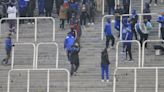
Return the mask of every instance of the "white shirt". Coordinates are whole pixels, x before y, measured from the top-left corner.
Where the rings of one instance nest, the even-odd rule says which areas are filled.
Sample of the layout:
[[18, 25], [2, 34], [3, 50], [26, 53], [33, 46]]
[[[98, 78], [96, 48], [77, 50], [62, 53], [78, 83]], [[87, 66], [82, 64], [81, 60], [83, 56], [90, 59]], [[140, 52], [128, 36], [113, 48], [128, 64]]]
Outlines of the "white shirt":
[[11, 7], [10, 5], [7, 10], [8, 16], [8, 18], [16, 18], [16, 16], [17, 10], [15, 6]]

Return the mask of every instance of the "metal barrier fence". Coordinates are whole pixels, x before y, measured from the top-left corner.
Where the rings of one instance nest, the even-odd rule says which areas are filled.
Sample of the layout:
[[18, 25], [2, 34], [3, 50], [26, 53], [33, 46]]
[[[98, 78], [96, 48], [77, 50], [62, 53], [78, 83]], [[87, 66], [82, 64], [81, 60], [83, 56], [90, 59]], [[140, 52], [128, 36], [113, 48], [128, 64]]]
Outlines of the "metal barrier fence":
[[9, 20], [16, 20], [17, 21], [16, 28], [17, 29], [16, 34], [16, 41], [19, 42], [19, 30], [20, 32], [19, 28], [20, 24], [19, 21], [22, 20], [26, 20], [31, 19], [35, 20], [35, 27], [34, 36], [35, 34], [34, 38], [34, 42], [38, 41], [37, 40], [37, 30], [38, 32], [37, 21], [40, 19], [51, 19], [53, 23], [51, 24], [53, 24], [53, 28], [52, 33], [53, 34], [52, 41], [55, 41], [55, 22], [54, 18], [50, 17], [19, 17], [15, 19], [6, 18], [2, 18], [0, 21], [0, 38], [2, 34], [2, 23], [1, 25], [2, 21]]
[[30, 92], [30, 71], [47, 71], [47, 91], [45, 92], [50, 92], [50, 71], [65, 71], [67, 74], [67, 92], [70, 92], [70, 74], [68, 70], [66, 69], [61, 69], [55, 68], [57, 69], [13, 69], [8, 72], [8, 77], [7, 88], [7, 92], [10, 92], [10, 86], [11, 72], [16, 71], [27, 71], [27, 92]]
[[118, 50], [120, 42], [121, 43], [128, 42], [137, 43], [138, 45], [138, 66], [136, 67], [140, 67], [141, 65], [141, 47], [139, 46], [141, 46], [139, 41], [133, 40], [129, 40], [131, 41], [124, 40], [126, 41], [118, 41], [116, 45], [116, 68], [119, 67], [118, 64], [119, 60], [118, 62], [118, 55], [119, 51]]
[[134, 70], [134, 91], [132, 92], [137, 92], [137, 70], [144, 69], [148, 70], [151, 69], [155, 69], [156, 70], [155, 79], [155, 92], [159, 92], [158, 89], [159, 85], [158, 84], [159, 81], [158, 76], [159, 72], [157, 71], [160, 69], [164, 69], [164, 67], [117, 67], [114, 71], [113, 85], [113, 92], [116, 92], [116, 74], [118, 70]]

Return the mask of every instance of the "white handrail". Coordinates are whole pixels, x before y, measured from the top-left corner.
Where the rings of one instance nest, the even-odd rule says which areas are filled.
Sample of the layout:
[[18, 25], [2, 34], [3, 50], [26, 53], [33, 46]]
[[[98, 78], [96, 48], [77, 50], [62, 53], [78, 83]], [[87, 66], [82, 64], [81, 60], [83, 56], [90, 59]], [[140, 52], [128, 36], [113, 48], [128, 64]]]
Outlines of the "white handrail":
[[141, 46], [139, 41], [135, 40], [125, 40], [121, 41], [118, 41], [116, 45], [116, 68], [120, 67], [118, 65], [118, 56], [119, 50], [118, 52], [119, 45], [120, 43], [127, 42], [137, 43], [138, 45], [138, 51], [139, 49], [138, 54], [138, 66], [136, 67], [140, 67], [141, 65], [141, 47], [139, 46]]
[[164, 40], [146, 40], [143, 42], [142, 51], [142, 67], [146, 67], [144, 65], [145, 63], [145, 59], [144, 61], [145, 57], [145, 44], [148, 42], [164, 42]]
[[[11, 77], [11, 72], [16, 71], [27, 71], [27, 92], [29, 92], [30, 86], [30, 71], [47, 71], [47, 74], [51, 71], [65, 71], [67, 74], [67, 92], [70, 92], [70, 74], [69, 70], [62, 68], [61, 69], [55, 68], [57, 69], [52, 68], [48, 69], [43, 68], [41, 69], [15, 69], [9, 70], [8, 75], [7, 88], [7, 92], [10, 92], [10, 77], [11, 79], [10, 75]], [[48, 84], [50, 80], [48, 79], [47, 82]], [[49, 92], [49, 89], [47, 89], [47, 92]], [[49, 75], [46, 76], [49, 76], [47, 78], [50, 78]], [[46, 85], [49, 86], [49, 84]], [[49, 88], [48, 86], [47, 88]]]
[[[35, 62], [35, 49], [36, 51], [35, 44], [33, 43], [14, 43], [14, 45], [31, 45], [33, 48], [33, 69], [35, 65], [34, 66]], [[12, 50], [11, 64], [11, 69], [14, 69], [14, 59], [15, 51], [15, 47], [13, 47]]]
[[58, 68], [59, 60], [58, 62], [59, 56], [59, 48], [57, 43], [55, 42], [50, 42], [44, 43], [45, 42], [41, 43], [38, 43], [36, 47], [36, 62], [35, 67], [37, 70], [38, 66], [38, 55], [39, 51], [38, 53], [39, 49], [39, 46], [42, 45], [55, 45], [57, 49], [56, 50], [56, 68]]
[[1, 22], [4, 20], [8, 20], [15, 19], [17, 22], [17, 28], [16, 41], [19, 42], [19, 29], [20, 23], [19, 25], [19, 20], [26, 19], [31, 19], [35, 20], [35, 28], [34, 37], [35, 35], [34, 42], [38, 41], [37, 40], [37, 32], [38, 34], [37, 29], [38, 31], [37, 24], [37, 20], [40, 19], [51, 19], [52, 21], [53, 29], [52, 30], [53, 38], [52, 36], [52, 41], [55, 41], [55, 31], [56, 33], [55, 24], [55, 19], [51, 17], [19, 17], [15, 18], [4, 18], [0, 19], [0, 38], [2, 34], [2, 26]]
[[113, 83], [113, 92], [116, 92], [116, 74], [118, 70], [134, 70], [134, 91], [132, 92], [137, 92], [137, 70], [147, 69], [147, 70], [151, 69], [155, 69], [156, 70], [155, 79], [155, 92], [158, 92], [158, 82], [159, 80], [158, 75], [159, 71], [157, 70], [162, 69], [164, 69], [164, 67], [119, 67], [114, 70]]

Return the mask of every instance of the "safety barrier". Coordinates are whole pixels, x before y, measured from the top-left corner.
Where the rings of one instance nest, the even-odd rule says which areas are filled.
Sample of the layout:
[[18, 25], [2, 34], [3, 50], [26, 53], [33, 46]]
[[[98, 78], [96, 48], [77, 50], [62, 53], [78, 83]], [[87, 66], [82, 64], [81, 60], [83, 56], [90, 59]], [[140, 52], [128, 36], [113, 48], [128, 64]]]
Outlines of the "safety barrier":
[[9, 20], [16, 20], [17, 21], [16, 26], [16, 31], [17, 29], [16, 34], [16, 41], [19, 42], [19, 30], [20, 32], [19, 28], [20, 24], [19, 21], [22, 20], [26, 20], [31, 19], [35, 20], [35, 27], [34, 36], [35, 34], [34, 38], [34, 42], [38, 41], [37, 40], [37, 33], [38, 29], [37, 22], [39, 19], [51, 19], [53, 23], [51, 24], [53, 24], [53, 28], [52, 33], [53, 34], [52, 41], [55, 41], [55, 22], [54, 18], [50, 17], [19, 17], [14, 19], [12, 18], [2, 18], [0, 21], [0, 38], [2, 34], [2, 23], [1, 25], [2, 21]]

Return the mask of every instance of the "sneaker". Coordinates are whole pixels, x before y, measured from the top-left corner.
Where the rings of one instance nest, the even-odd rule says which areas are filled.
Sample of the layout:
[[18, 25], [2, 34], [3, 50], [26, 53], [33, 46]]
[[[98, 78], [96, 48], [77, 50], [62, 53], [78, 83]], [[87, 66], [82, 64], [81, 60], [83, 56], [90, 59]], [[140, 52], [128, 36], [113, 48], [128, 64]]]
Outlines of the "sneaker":
[[88, 25], [91, 25], [91, 23], [88, 23]]
[[101, 82], [106, 82], [103, 80], [101, 80]]
[[112, 49], [114, 49], [114, 46], [109, 47]]
[[94, 23], [91, 23], [91, 25], [94, 25]]
[[133, 62], [135, 60], [132, 59], [127, 60]]
[[151, 6], [151, 4], [148, 5]]
[[106, 82], [109, 82], [109, 80], [106, 80]]
[[157, 6], [157, 4], [154, 4], [154, 6]]

